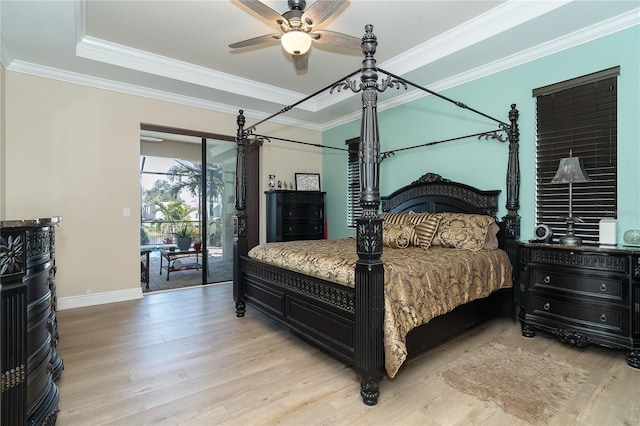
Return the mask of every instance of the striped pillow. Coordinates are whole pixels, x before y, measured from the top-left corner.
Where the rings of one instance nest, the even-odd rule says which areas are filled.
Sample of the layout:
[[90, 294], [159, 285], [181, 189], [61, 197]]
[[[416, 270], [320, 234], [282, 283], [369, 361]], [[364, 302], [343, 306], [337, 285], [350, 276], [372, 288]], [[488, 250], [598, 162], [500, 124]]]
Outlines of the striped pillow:
[[416, 213], [412, 212], [406, 213], [396, 213], [382, 212], [382, 219], [386, 222], [392, 224], [400, 224], [407, 223], [415, 225], [413, 237], [410, 242], [411, 245], [424, 248], [429, 248], [434, 235], [438, 227], [440, 219], [438, 215], [430, 213]]
[[402, 224], [407, 223], [406, 219], [408, 215], [405, 213], [395, 213], [383, 212], [381, 216], [382, 220], [386, 222], [392, 224], [398, 225]]
[[423, 220], [416, 224], [414, 229], [415, 241], [414, 245], [415, 245], [424, 249], [428, 249], [430, 247], [440, 222], [440, 217], [434, 214], [421, 214], [418, 216], [424, 216]]

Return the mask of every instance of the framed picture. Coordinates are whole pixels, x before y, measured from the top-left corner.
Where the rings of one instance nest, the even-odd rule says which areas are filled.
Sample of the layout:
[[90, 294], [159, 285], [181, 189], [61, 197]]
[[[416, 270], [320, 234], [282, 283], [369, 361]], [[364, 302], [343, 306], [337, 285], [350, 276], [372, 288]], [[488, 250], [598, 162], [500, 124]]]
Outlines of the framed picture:
[[320, 191], [320, 173], [295, 173], [296, 190], [303, 191], [301, 190], [314, 191]]

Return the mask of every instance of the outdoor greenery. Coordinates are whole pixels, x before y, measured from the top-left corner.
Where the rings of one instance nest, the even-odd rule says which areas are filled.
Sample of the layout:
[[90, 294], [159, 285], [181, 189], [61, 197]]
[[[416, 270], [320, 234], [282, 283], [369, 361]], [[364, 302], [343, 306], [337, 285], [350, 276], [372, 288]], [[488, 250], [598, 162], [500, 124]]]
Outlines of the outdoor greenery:
[[177, 238], [192, 238], [194, 235], [194, 229], [189, 225], [186, 224], [181, 227], [175, 232], [172, 234]]
[[[200, 197], [202, 178], [201, 163], [182, 160], [176, 160], [176, 164], [167, 171], [168, 180], [157, 180], [151, 189], [142, 189], [142, 199], [143, 205], [153, 205], [161, 214], [162, 218], [143, 223], [140, 236], [141, 244], [157, 244], [160, 240], [164, 245], [173, 243], [171, 236], [175, 237], [188, 236], [199, 240], [203, 237], [198, 222], [192, 223], [190, 216], [192, 212], [199, 212], [199, 208], [187, 205], [180, 195], [181, 191], [188, 191], [195, 199]], [[209, 163], [207, 167], [207, 203], [208, 211], [212, 212], [215, 205], [223, 195], [224, 184], [223, 177], [223, 169], [221, 164]], [[222, 225], [218, 217], [210, 224], [208, 244], [213, 245], [220, 245]]]

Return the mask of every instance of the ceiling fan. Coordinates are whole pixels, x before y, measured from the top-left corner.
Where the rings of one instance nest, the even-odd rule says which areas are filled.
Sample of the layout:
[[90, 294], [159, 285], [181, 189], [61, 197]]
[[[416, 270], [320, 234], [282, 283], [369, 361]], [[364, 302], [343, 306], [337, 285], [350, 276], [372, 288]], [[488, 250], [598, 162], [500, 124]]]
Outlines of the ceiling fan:
[[291, 54], [295, 68], [300, 71], [306, 70], [308, 65], [308, 54], [312, 41], [323, 45], [356, 50], [361, 50], [361, 39], [352, 36], [337, 32], [315, 28], [331, 16], [347, 0], [317, 0], [305, 12], [306, 0], [288, 0], [288, 6], [290, 10], [281, 15], [268, 6], [258, 0], [239, 0], [242, 4], [266, 19], [276, 23], [280, 28], [282, 33], [269, 34], [245, 40], [229, 45], [232, 49], [248, 47], [279, 40], [286, 51]]

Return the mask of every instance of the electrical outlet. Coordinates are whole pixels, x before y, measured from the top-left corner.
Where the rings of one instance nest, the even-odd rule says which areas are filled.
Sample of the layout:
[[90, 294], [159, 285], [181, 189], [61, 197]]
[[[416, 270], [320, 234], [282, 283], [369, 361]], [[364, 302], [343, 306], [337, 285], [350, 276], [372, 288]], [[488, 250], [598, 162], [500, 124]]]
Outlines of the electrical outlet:
[[122, 211], [123, 217], [130, 217], [130, 208], [128, 207], [123, 207]]

